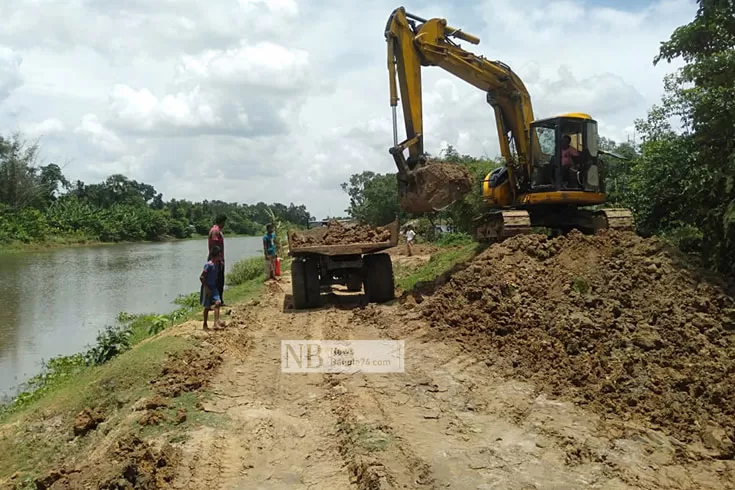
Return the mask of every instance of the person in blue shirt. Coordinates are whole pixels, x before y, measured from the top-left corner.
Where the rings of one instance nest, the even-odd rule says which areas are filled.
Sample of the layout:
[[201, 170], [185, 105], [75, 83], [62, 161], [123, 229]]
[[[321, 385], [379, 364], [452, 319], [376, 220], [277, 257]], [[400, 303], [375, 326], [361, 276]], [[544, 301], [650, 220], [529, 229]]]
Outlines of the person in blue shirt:
[[263, 237], [263, 247], [265, 259], [265, 265], [264, 269], [265, 273], [265, 280], [268, 281], [272, 279], [276, 281], [275, 266], [277, 256], [276, 237], [273, 225], [269, 224], [267, 227], [267, 232]]
[[200, 276], [201, 287], [200, 292], [200, 304], [204, 307], [203, 316], [203, 329], [208, 331], [208, 318], [210, 309], [214, 309], [214, 328], [224, 327], [224, 325], [220, 320], [221, 293], [218, 288], [218, 277], [220, 264], [214, 261], [220, 251], [220, 246], [214, 245], [209, 254], [207, 263], [206, 263]]

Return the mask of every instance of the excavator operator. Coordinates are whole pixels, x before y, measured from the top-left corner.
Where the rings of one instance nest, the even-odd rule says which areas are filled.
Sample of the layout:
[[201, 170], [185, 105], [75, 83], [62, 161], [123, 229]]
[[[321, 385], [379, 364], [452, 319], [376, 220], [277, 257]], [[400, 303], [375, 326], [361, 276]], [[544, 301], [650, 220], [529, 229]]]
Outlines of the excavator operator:
[[577, 187], [578, 185], [576, 174], [575, 163], [574, 159], [580, 156], [580, 152], [571, 146], [571, 137], [568, 135], [564, 135], [562, 139], [561, 158], [562, 181], [565, 188], [569, 188], [571, 182], [573, 187]]

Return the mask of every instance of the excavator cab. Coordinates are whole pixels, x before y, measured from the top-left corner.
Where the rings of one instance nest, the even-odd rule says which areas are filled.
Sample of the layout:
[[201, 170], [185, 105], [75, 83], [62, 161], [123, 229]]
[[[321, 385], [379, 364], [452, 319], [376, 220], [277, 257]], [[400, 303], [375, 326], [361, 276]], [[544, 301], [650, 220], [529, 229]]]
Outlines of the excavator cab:
[[604, 202], [604, 184], [602, 164], [598, 154], [598, 137], [597, 122], [586, 114], [574, 113], [536, 121], [530, 125], [531, 151], [529, 194], [539, 194], [564, 192], [566, 196], [534, 196], [533, 201], [552, 199], [556, 201], [574, 201], [566, 203], [583, 204], [596, 204]]

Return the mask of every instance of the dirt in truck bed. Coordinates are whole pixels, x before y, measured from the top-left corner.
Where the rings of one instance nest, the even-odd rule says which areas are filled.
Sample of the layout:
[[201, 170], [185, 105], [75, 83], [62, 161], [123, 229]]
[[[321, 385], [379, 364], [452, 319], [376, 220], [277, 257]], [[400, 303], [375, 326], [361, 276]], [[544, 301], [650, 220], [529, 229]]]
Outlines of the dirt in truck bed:
[[433, 325], [464, 337], [462, 342], [488, 352], [506, 374], [533, 380], [547, 392], [630, 420], [638, 419], [687, 443], [701, 444], [713, 458], [732, 459], [735, 452], [735, 304], [722, 283], [704, 278], [687, 266], [659, 240], [641, 238], [629, 233], [609, 231], [593, 237], [575, 233], [554, 240], [538, 235], [514, 237], [481, 253], [466, 269], [454, 276], [422, 309]]
[[372, 227], [368, 225], [356, 224], [345, 224], [335, 220], [329, 220], [326, 232], [319, 228], [303, 232], [294, 232], [292, 236], [292, 245], [302, 247], [324, 245], [344, 245], [358, 243], [382, 243], [390, 241], [391, 237], [390, 229], [386, 227]]

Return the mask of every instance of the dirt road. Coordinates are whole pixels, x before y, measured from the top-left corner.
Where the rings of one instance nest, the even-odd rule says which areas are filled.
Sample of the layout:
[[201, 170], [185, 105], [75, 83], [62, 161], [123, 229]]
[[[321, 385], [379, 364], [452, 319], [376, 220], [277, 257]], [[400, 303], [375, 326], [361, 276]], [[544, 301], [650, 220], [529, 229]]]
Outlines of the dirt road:
[[[290, 309], [290, 282], [286, 276], [279, 285], [271, 285], [259, 303], [233, 307], [229, 329], [205, 334], [194, 321], [171, 330], [170, 334], [194, 336], [222, 350], [223, 361], [209, 385], [214, 397], [202, 406], [205, 411], [223, 414], [221, 425], [196, 429], [182, 447], [183, 457], [173, 482], [174, 488], [209, 489], [310, 489], [459, 488], [463, 489], [688, 488], [734, 488], [732, 461], [683, 458], [681, 443], [658, 432], [584, 410], [570, 403], [546, 398], [539, 387], [524, 381], [500, 376], [482, 350], [463, 345], [445, 331], [430, 327], [413, 303], [362, 307], [360, 295], [331, 295], [323, 308], [298, 313]], [[405, 374], [282, 374], [279, 343], [284, 339], [380, 339], [403, 339], [406, 344]]]

